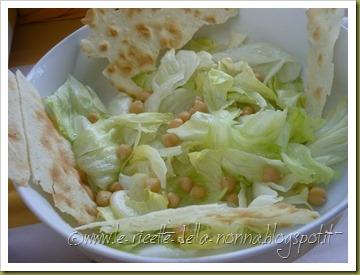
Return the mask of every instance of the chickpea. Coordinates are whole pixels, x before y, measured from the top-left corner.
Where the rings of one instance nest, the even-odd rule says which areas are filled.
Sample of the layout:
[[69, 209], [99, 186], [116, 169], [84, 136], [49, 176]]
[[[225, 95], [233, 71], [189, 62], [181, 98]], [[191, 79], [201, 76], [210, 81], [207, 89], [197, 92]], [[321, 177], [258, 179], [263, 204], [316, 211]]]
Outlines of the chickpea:
[[239, 202], [238, 195], [235, 193], [230, 193], [232, 194], [228, 194], [225, 198], [225, 201], [231, 204], [238, 206]]
[[85, 190], [87, 194], [88, 194], [91, 199], [92, 200], [96, 199], [95, 198], [94, 194], [91, 188], [87, 185], [82, 185], [82, 186]]
[[120, 160], [123, 160], [127, 158], [131, 155], [132, 151], [132, 147], [130, 145], [126, 144], [123, 144], [119, 145], [119, 146], [117, 150], [117, 155]]
[[180, 113], [176, 116], [181, 119], [182, 119], [183, 122], [185, 122], [190, 119], [191, 115], [189, 112], [185, 111]]
[[114, 192], [118, 191], [123, 190], [123, 189], [122, 185], [118, 182], [115, 182], [109, 186], [108, 189], [110, 192]]
[[169, 206], [170, 208], [174, 208], [177, 207], [180, 202], [181, 199], [180, 198], [178, 195], [172, 192], [171, 192], [167, 194], [167, 197], [169, 202]]
[[105, 207], [109, 205], [110, 198], [112, 194], [112, 193], [108, 191], [102, 191], [104, 190], [100, 191], [99, 191], [96, 196], [96, 204], [101, 207]]
[[279, 173], [278, 169], [272, 166], [266, 166], [263, 171], [263, 181], [266, 182], [278, 182], [281, 178], [280, 171]]
[[180, 140], [176, 134], [172, 133], [167, 133], [163, 135], [162, 136], [162, 142], [165, 147], [172, 147], [178, 145], [180, 142]]
[[316, 206], [320, 206], [324, 204], [327, 200], [327, 196], [326, 191], [324, 188], [318, 187], [312, 187], [309, 192], [308, 197], [308, 201], [311, 205]]
[[191, 190], [189, 194], [190, 196], [191, 197], [195, 199], [203, 199], [206, 195], [206, 190], [203, 186], [199, 185], [194, 185]]
[[207, 103], [201, 101], [197, 99], [194, 104], [189, 110], [189, 112], [191, 115], [199, 111], [200, 112], [204, 112], [204, 113], [208, 112], [208, 108]]
[[145, 92], [141, 92], [137, 97], [137, 99], [143, 102], [144, 102], [150, 97], [151, 93], [144, 91]]
[[224, 176], [226, 177], [223, 177], [220, 183], [223, 188], [227, 188], [227, 193], [230, 193], [234, 191], [236, 184], [236, 180], [233, 178], [228, 176]]
[[138, 100], [135, 100], [135, 101], [131, 103], [129, 110], [130, 113], [136, 113], [134, 114], [142, 113], [143, 111], [144, 106], [142, 101]]
[[169, 122], [169, 128], [176, 128], [180, 126], [184, 123], [182, 119], [180, 118], [176, 118], [172, 120]]
[[89, 113], [87, 117], [90, 122], [93, 123], [97, 122], [99, 119], [99, 115], [97, 113], [93, 112]]
[[247, 106], [244, 106], [241, 112], [241, 115], [249, 115], [255, 113], [255, 111], [251, 106], [245, 105]]
[[255, 77], [260, 81], [263, 82], [264, 80], [264, 76], [263, 75], [259, 73], [255, 73]]
[[158, 193], [161, 189], [161, 187], [160, 180], [156, 178], [147, 178], [145, 182], [147, 187], [148, 187], [150, 191]]
[[179, 179], [179, 184], [181, 188], [181, 189], [187, 193], [189, 193], [191, 190], [193, 186], [193, 184], [190, 178], [188, 177], [183, 177]]

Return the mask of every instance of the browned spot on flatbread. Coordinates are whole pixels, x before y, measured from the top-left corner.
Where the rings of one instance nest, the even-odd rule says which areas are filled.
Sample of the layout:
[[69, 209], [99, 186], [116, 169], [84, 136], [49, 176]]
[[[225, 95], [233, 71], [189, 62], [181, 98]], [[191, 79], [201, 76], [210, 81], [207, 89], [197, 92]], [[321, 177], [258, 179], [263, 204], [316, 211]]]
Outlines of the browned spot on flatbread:
[[111, 37], [115, 37], [119, 34], [119, 30], [116, 26], [112, 26], [112, 25], [108, 27], [107, 30], [107, 35]]
[[61, 169], [55, 164], [52, 168], [50, 172], [51, 177], [53, 181], [53, 182], [58, 183], [56, 182], [61, 182], [62, 176]]
[[141, 23], [142, 24], [138, 24], [135, 28], [137, 32], [141, 35], [146, 38], [150, 38], [151, 34], [151, 31], [145, 24]]
[[108, 73], [113, 74], [116, 70], [116, 66], [114, 64], [110, 64], [106, 69]]
[[228, 216], [224, 216], [217, 214], [209, 214], [211, 215], [207, 215], [211, 218], [213, 218], [225, 224], [231, 224], [231, 220], [232, 222], [231, 218], [227, 217]]
[[85, 210], [86, 212], [87, 213], [91, 216], [96, 216], [97, 214], [97, 210], [94, 208], [93, 208], [86, 206]]
[[210, 24], [216, 24], [216, 21], [214, 16], [207, 16], [203, 19]]
[[76, 208], [76, 205], [74, 205], [74, 202], [65, 195], [62, 193], [57, 193], [57, 191], [54, 195], [55, 198], [56, 196], [56, 200], [60, 202], [64, 202], [66, 204], [71, 208]]
[[87, 176], [85, 172], [78, 166], [76, 166], [76, 168], [79, 180], [81, 183], [87, 185], [88, 183]]
[[289, 208], [289, 205], [285, 203], [281, 202], [277, 203], [276, 202], [275, 206], [280, 209], [285, 209]]
[[131, 67], [132, 66], [130, 62], [135, 60], [138, 66], [141, 67], [152, 64], [155, 62], [154, 58], [150, 55], [146, 53], [144, 53], [138, 50], [136, 47], [132, 46], [133, 47], [129, 47], [128, 52], [128, 54], [127, 52], [129, 58], [122, 54], [119, 55], [119, 58], [122, 59], [130, 60], [127, 64], [127, 66]]
[[132, 67], [129, 65], [122, 65], [124, 66], [120, 66], [120, 70], [123, 74], [127, 75], [131, 74], [132, 70]]
[[20, 139], [20, 135], [18, 131], [16, 130], [18, 129], [13, 128], [9, 128], [8, 131], [8, 136], [9, 140], [14, 141], [19, 141]]
[[193, 10], [194, 17], [198, 17], [196, 18], [200, 17], [201, 14], [199, 10], [195, 9], [196, 10]]
[[50, 140], [48, 135], [44, 132], [43, 132], [41, 137], [40, 140], [41, 144], [49, 151], [53, 150], [52, 149], [52, 145], [51, 140]]
[[99, 45], [99, 50], [102, 52], [106, 52], [109, 48], [109, 43], [105, 41], [100, 44]]
[[322, 97], [323, 93], [323, 88], [319, 87], [314, 91], [314, 95], [315, 99], [319, 101]]
[[184, 8], [183, 11], [184, 9], [185, 13], [191, 13], [191, 9], [189, 8]]
[[321, 33], [320, 27], [317, 27], [314, 31], [312, 35], [313, 39], [315, 40], [313, 41], [319, 41]]
[[121, 43], [129, 45], [127, 44], [130, 44], [129, 40], [125, 39], [124, 38], [121, 42]]
[[317, 58], [317, 61], [318, 65], [322, 65], [323, 61], [323, 57], [321, 53], [320, 53]]
[[128, 17], [131, 18], [135, 15], [140, 13], [144, 10], [140, 8], [128, 8], [130, 9], [126, 9], [125, 12]]
[[[40, 110], [36, 110], [35, 113], [36, 118], [44, 125], [43, 133], [41, 134], [44, 136], [49, 139], [53, 138], [54, 139], [58, 142], [60, 142], [62, 141], [53, 123], [50, 119], [46, 114], [46, 113]], [[45, 141], [45, 137], [44, 138]]]

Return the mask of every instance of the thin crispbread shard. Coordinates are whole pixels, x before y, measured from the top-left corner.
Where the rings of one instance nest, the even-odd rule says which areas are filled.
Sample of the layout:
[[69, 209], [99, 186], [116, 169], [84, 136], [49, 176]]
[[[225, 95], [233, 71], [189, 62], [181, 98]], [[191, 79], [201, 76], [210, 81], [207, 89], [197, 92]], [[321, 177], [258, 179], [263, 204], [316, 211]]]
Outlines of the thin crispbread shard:
[[223, 9], [89, 9], [83, 21], [83, 23], [89, 26], [91, 30], [88, 38], [81, 41], [81, 48], [84, 53], [90, 57], [108, 58], [109, 62], [103, 73], [119, 91], [125, 92], [134, 96], [138, 95], [143, 90], [132, 81], [132, 77], [142, 72], [150, 71], [154, 69], [156, 64], [157, 58], [161, 49], [167, 49], [171, 48], [178, 49], [185, 45], [192, 37], [197, 30], [204, 25], [210, 25], [223, 23], [233, 16], [237, 15], [237, 9], [228, 9]]
[[30, 169], [28, 160], [27, 147], [27, 143], [25, 137], [22, 117], [20, 105], [20, 99], [18, 87], [16, 79], [14, 74], [10, 71], [8, 71], [8, 177], [10, 181], [17, 185], [27, 186], [30, 178]]
[[344, 9], [322, 8], [317, 9], [309, 9], [306, 13], [308, 22], [307, 26], [309, 45], [307, 60], [307, 68], [305, 76], [306, 80], [306, 87], [305, 91], [306, 99], [306, 108], [310, 115], [314, 117], [321, 117], [321, 115], [327, 99], [331, 92], [334, 73], [333, 53], [335, 43], [339, 35], [343, 16], [344, 16]]
[[168, 228], [175, 228], [182, 225], [188, 225], [197, 223], [210, 226], [219, 227], [245, 226], [250, 227], [255, 227], [259, 225], [270, 226], [275, 224], [280, 227], [288, 227], [300, 224], [305, 224], [311, 222], [319, 217], [319, 213], [307, 209], [299, 208], [286, 203], [278, 203], [276, 204], [249, 208], [233, 207], [221, 204], [194, 205], [171, 209], [172, 208], [152, 212], [142, 215], [122, 218], [117, 220], [96, 222], [76, 228], [76, 230], [84, 230], [92, 228], [111, 226], [109, 232], [119, 229], [124, 232], [142, 232], [158, 230], [165, 224]]
[[88, 223], [95, 220], [97, 213], [96, 206], [82, 186], [80, 176], [77, 169], [70, 143], [63, 137], [59, 134], [46, 113], [42, 100], [37, 91], [27, 79], [22, 75], [20, 71], [17, 71], [16, 76], [19, 89], [21, 106], [24, 123], [24, 131], [27, 142], [31, 173], [31, 182], [34, 184], [39, 184], [44, 191], [52, 195], [55, 206], [63, 212], [68, 214], [75, 218], [79, 224]]

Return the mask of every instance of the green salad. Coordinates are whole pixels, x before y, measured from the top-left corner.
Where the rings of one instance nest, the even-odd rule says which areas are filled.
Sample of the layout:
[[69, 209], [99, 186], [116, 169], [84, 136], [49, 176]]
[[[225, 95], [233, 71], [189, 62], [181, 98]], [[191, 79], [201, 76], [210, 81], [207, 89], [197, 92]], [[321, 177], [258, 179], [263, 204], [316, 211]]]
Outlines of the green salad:
[[[319, 216], [313, 208], [323, 205], [326, 201], [326, 187], [338, 175], [332, 166], [347, 159], [347, 107], [345, 102], [341, 103], [324, 117], [313, 116], [306, 110], [307, 100], [305, 95], [300, 63], [290, 54], [278, 47], [268, 43], [244, 43], [244, 35], [237, 35], [226, 46], [207, 38], [192, 39], [183, 50], [170, 49], [162, 56], [155, 71], [138, 74], [132, 80], [145, 91], [135, 98], [121, 92], [106, 105], [98, 97], [103, 91], [94, 91], [71, 76], [56, 92], [44, 100], [48, 113], [59, 130], [71, 143], [78, 167], [85, 175], [88, 185], [86, 189], [98, 205], [98, 221], [79, 228], [95, 230], [107, 234], [115, 232], [133, 235], [137, 232], [156, 233], [164, 223], [177, 234], [182, 225], [193, 229], [197, 222], [201, 223], [200, 233], [212, 237], [221, 232], [264, 232], [269, 223], [277, 223], [283, 226], [292, 226], [309, 222]], [[185, 249], [213, 249], [220, 245], [203, 245], [183, 243], [176, 241], [165, 245], [172, 248]], [[147, 246], [141, 243], [120, 245], [108, 244], [119, 249], [134, 250]], [[221, 219], [223, 215], [231, 220]]]

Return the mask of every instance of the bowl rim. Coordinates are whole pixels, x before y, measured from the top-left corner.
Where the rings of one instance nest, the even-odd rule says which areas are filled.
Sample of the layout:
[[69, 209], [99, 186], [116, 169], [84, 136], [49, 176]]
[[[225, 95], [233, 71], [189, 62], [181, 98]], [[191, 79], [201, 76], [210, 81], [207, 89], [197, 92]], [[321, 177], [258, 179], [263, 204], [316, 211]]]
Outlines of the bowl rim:
[[[223, 262], [235, 259], [239, 261], [246, 258], [247, 259], [252, 256], [261, 254], [276, 248], [279, 244], [273, 241], [269, 243], [256, 246], [233, 251], [210, 255], [202, 256], [176, 258], [156, 257], [144, 256], [120, 250], [100, 244], [82, 244], [78, 247], [89, 252], [105, 258], [122, 262], [160, 262], [164, 263], [175, 262], [181, 263], [188, 262]], [[296, 234], [304, 234], [330, 221], [344, 211], [348, 205], [348, 197], [345, 197], [338, 205], [319, 217], [319, 218], [307, 224], [300, 226], [299, 228], [284, 235], [284, 238], [288, 239]], [[68, 239], [70, 233], [75, 231], [73, 227], [64, 220], [59, 212], [54, 208], [55, 211], [59, 213], [59, 216], [63, 221], [72, 231], [67, 233], [66, 230], [61, 230], [44, 214], [35, 207], [27, 193], [27, 189], [32, 186], [23, 187], [25, 186], [15, 186], [20, 196], [27, 206], [36, 217], [60, 235], [66, 239]], [[37, 67], [41, 65], [58, 47], [82, 33], [88, 31], [88, 26], [83, 26], [70, 34], [60, 41], [35, 63], [27, 75], [26, 77], [31, 83]], [[347, 28], [343, 25], [342, 27], [347, 33]]]

